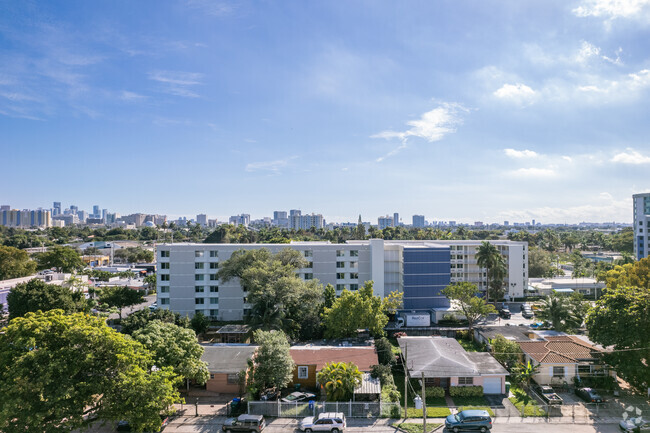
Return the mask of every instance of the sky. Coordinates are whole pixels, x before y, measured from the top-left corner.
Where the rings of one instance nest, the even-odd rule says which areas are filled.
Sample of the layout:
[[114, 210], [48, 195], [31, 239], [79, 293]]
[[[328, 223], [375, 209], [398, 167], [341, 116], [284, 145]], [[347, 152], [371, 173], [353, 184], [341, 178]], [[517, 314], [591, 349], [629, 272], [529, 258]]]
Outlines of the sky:
[[258, 219], [278, 210], [301, 209], [305, 213], [322, 213], [327, 221], [376, 221], [378, 216], [399, 212], [403, 223], [410, 224], [412, 214], [423, 214], [429, 221], [491, 222], [536, 220], [543, 223], [632, 222], [632, 194], [650, 190], [650, 0], [563, 0], [255, 1], [184, 0], [118, 1], [6, 1], [0, 5], [0, 203], [17, 208], [51, 208], [53, 200], [89, 210], [94, 204], [122, 214], [142, 212], [192, 217], [201, 212], [220, 220], [245, 212]]

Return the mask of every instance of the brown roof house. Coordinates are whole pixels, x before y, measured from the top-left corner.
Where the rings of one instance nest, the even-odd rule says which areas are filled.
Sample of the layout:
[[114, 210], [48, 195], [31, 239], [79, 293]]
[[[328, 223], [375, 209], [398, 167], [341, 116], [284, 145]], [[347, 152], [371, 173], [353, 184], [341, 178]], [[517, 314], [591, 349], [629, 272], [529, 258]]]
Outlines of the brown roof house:
[[540, 365], [539, 372], [533, 378], [539, 385], [561, 385], [565, 383], [572, 384], [574, 376], [587, 375], [591, 376], [598, 375], [610, 375], [608, 366], [600, 362], [601, 350], [577, 336], [566, 335], [562, 336], [545, 336], [546, 341], [517, 341], [524, 355], [524, 362], [530, 361], [532, 365]]
[[508, 372], [492, 355], [486, 352], [466, 352], [458, 341], [452, 338], [440, 337], [400, 337], [398, 340], [409, 376], [414, 379], [425, 378], [426, 385], [440, 387], [447, 390], [451, 387], [462, 386], [482, 386], [484, 394], [505, 394], [505, 378]]
[[331, 346], [294, 346], [289, 350], [296, 366], [294, 371], [293, 384], [300, 384], [301, 388], [316, 389], [317, 385], [316, 375], [328, 362], [340, 362], [353, 363], [358, 367], [361, 372], [370, 372], [371, 366], [379, 363], [377, 355], [374, 346], [345, 347]]
[[248, 368], [248, 359], [253, 358], [258, 346], [254, 346], [239, 344], [215, 344], [213, 345], [203, 345], [204, 352], [200, 360], [207, 362], [210, 375], [210, 379], [206, 382], [206, 390], [212, 392], [228, 394], [237, 394], [240, 392], [239, 381], [239, 372]]

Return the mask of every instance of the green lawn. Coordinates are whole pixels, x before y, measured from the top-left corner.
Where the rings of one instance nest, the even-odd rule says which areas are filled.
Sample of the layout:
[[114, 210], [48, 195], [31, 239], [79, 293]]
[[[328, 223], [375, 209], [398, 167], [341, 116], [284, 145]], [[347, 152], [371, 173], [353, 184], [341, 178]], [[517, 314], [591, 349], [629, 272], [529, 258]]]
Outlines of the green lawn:
[[468, 352], [481, 352], [485, 351], [484, 345], [480, 344], [475, 341], [466, 340], [461, 338], [457, 340], [464, 349]]
[[512, 385], [511, 390], [513, 397], [509, 397], [509, 399], [521, 413], [523, 408], [523, 417], [539, 417], [546, 416], [546, 412], [538, 405], [536, 400], [531, 397], [522, 389]]
[[[414, 423], [402, 423], [397, 425], [397, 427], [409, 433], [423, 433], [423, 425]], [[427, 423], [427, 431], [430, 432], [441, 425], [436, 423]]]
[[[445, 417], [451, 414], [444, 398], [440, 398], [428, 397], [426, 401], [427, 407], [427, 417]], [[421, 394], [421, 389], [417, 380], [412, 380], [411, 382], [412, 388], [409, 389], [408, 398], [408, 407], [407, 418], [420, 418], [424, 415], [422, 409], [415, 409], [415, 405], [413, 401], [414, 396], [412, 390], [415, 389], [417, 394]], [[403, 406], [404, 398], [404, 374], [400, 366], [397, 366], [393, 372], [394, 380], [397, 388], [401, 394], [400, 402]], [[402, 415], [404, 412], [402, 407]]]

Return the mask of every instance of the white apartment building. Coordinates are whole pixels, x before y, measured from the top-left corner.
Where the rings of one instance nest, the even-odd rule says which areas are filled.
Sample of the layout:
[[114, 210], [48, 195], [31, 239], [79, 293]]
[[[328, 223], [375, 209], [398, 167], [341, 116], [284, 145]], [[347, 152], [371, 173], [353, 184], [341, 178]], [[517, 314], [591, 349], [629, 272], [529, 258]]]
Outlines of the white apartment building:
[[650, 193], [634, 194], [633, 197], [634, 241], [634, 254], [637, 260], [648, 257], [650, 235]]
[[[191, 316], [197, 311], [218, 320], [241, 320], [250, 308], [246, 301], [246, 295], [236, 278], [225, 283], [217, 279], [219, 263], [229, 258], [234, 251], [266, 248], [275, 253], [287, 247], [300, 251], [310, 264], [306, 267], [297, 273], [305, 280], [318, 279], [323, 285], [332, 284], [339, 294], [343, 289], [356, 290], [369, 280], [374, 281], [374, 295], [385, 296], [396, 290], [404, 293], [404, 309], [443, 308], [449, 306], [449, 301], [439, 292], [451, 283], [465, 281], [476, 283], [481, 290], [485, 289], [486, 270], [478, 268], [474, 255], [481, 241], [388, 241], [374, 239], [363, 241], [349, 241], [343, 244], [324, 242], [294, 242], [290, 244], [162, 244], [157, 246], [158, 306]], [[491, 241], [506, 259], [508, 273], [505, 281], [508, 298], [522, 297], [528, 284], [528, 248], [525, 242]]]

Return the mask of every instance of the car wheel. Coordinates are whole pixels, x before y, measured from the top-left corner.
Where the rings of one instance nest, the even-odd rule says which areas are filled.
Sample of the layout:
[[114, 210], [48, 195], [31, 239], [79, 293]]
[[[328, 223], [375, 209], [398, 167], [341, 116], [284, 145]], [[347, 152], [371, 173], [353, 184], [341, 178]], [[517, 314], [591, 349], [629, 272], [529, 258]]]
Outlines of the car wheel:
[[335, 428], [330, 431], [333, 433], [339, 433], [339, 429], [337, 428]]
[[454, 427], [453, 430], [454, 433], [457, 433], [461, 430], [457, 427]]
[[307, 433], [311, 433], [312, 431], [312, 429], [308, 428], [307, 427], [304, 431]]
[[481, 433], [485, 433], [487, 430], [487, 428], [485, 427], [481, 427], [480, 430]]

